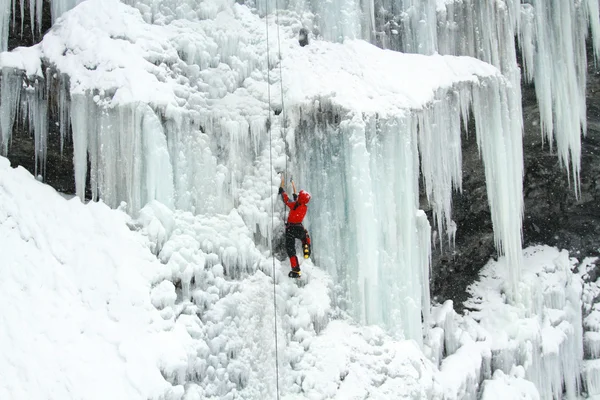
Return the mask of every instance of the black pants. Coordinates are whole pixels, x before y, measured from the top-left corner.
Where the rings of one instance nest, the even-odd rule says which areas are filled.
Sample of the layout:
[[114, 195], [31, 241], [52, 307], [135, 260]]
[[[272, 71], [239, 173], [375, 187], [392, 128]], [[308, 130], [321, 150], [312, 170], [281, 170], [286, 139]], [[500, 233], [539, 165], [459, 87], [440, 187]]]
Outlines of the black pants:
[[306, 229], [304, 228], [302, 224], [288, 224], [286, 228], [285, 234], [286, 250], [288, 255], [290, 259], [291, 267], [293, 268], [298, 266], [298, 261], [296, 256], [295, 241], [296, 239], [300, 239], [303, 245], [307, 243], [308, 237]]

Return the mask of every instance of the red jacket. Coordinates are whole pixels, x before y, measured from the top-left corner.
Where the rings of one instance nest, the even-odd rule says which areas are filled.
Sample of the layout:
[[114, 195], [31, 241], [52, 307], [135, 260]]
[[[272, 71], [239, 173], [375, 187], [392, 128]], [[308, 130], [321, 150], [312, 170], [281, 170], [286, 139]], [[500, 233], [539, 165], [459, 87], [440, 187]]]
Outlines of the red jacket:
[[307, 210], [307, 206], [306, 204], [310, 198], [309, 194], [305, 192], [307, 196], [299, 196], [294, 195], [296, 201], [290, 201], [289, 197], [286, 192], [281, 192], [284, 203], [290, 208], [290, 212], [288, 218], [288, 224], [301, 224], [306, 214]]

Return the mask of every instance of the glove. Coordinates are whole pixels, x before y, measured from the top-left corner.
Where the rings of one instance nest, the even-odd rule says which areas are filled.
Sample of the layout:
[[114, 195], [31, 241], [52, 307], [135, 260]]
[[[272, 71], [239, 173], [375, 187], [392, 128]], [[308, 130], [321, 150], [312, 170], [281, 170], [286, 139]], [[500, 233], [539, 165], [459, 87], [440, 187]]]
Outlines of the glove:
[[282, 194], [284, 191], [283, 187], [279, 187], [279, 194]]

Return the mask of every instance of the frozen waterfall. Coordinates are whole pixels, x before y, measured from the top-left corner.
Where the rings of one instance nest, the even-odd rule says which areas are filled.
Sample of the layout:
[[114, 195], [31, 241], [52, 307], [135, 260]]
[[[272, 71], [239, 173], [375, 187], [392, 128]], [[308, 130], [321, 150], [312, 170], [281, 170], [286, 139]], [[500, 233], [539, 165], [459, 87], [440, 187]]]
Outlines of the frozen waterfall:
[[[274, 256], [266, 248], [283, 230], [283, 206], [278, 203], [272, 230], [271, 200], [277, 201], [278, 172], [285, 171], [313, 195], [306, 224], [315, 243], [312, 260], [303, 265], [313, 290], [280, 283], [274, 295], [290, 300], [282, 326], [293, 332], [295, 343], [285, 352], [291, 367], [286, 382], [313, 393], [334, 393], [344, 366], [326, 383], [310, 375], [306, 384], [297, 385], [294, 362], [310, 364], [314, 354], [300, 350], [306, 335], [317, 338], [333, 307], [339, 307], [361, 324], [380, 325], [395, 339], [413, 339], [438, 367], [449, 398], [476, 398], [497, 387], [514, 385], [545, 398], [579, 393], [578, 371], [581, 367], [580, 291], [565, 254], [544, 261], [544, 269], [522, 275], [523, 171], [521, 77], [535, 83], [541, 113], [543, 138], [554, 143], [578, 193], [580, 136], [585, 130], [585, 40], [589, 26], [597, 55], [600, 44], [597, 0], [563, 3], [558, 0], [454, 1], [260, 0], [254, 1], [52, 0], [53, 27], [38, 45], [0, 53], [0, 154], [9, 155], [14, 126], [26, 127], [34, 140], [35, 174], [44, 176], [49, 135], [60, 135], [61, 150], [72, 140], [76, 195], [126, 210], [134, 217], [181, 292], [167, 278], [152, 290], [152, 301], [166, 320], [175, 319], [176, 299], [193, 303], [191, 314], [221, 304], [208, 316], [209, 326], [196, 329], [197, 320], [185, 317], [194, 333], [210, 336], [211, 347], [198, 343], [199, 365], [170, 364], [165, 375], [177, 385], [187, 381], [187, 374], [197, 374], [197, 393], [218, 396], [245, 384], [253, 373], [237, 361], [230, 371], [232, 378], [220, 386], [203, 385], [224, 372], [241, 347], [220, 340], [220, 333], [245, 331], [257, 347], [243, 354], [246, 360], [259, 359], [272, 367], [273, 354], [258, 352], [272, 326], [253, 330], [231, 317], [240, 297], [261, 312], [272, 300], [264, 294], [281, 274], [268, 268]], [[503, 278], [470, 288], [480, 293], [493, 286], [489, 309], [501, 302], [503, 312], [517, 316], [507, 341], [492, 316], [478, 309], [471, 318], [456, 318], [449, 303], [431, 311], [429, 288], [432, 230], [437, 230], [443, 246], [454, 241], [457, 226], [452, 219], [452, 193], [462, 190], [462, 134], [475, 134], [483, 163], [496, 247], [502, 257]], [[0, 0], [0, 41], [5, 51], [11, 14], [24, 13], [23, 2]], [[557, 275], [544, 293], [535, 292], [530, 281], [540, 274]], [[43, 1], [31, 1], [31, 28], [40, 32]], [[597, 363], [586, 363], [587, 385], [597, 390]], [[310, 29], [311, 45], [301, 48], [296, 39], [301, 28]], [[431, 207], [433, 226], [419, 206], [422, 193]], [[598, 353], [594, 333], [587, 334], [589, 352]], [[457, 380], [453, 369], [467, 358], [470, 362]], [[497, 337], [473, 327], [474, 317], [492, 333], [500, 332]], [[525, 320], [531, 330], [519, 335], [519, 325]], [[266, 384], [253, 394], [269, 393], [273, 388]], [[516, 37], [524, 65], [517, 65]], [[318, 339], [323, 347], [332, 346], [327, 337]], [[315, 306], [311, 290], [324, 302]], [[524, 378], [536, 383], [536, 389], [522, 383]], [[465, 131], [473, 120], [476, 132]], [[275, 318], [270, 309], [261, 318]], [[237, 279], [253, 283], [242, 288]], [[376, 339], [385, 334], [374, 327]], [[179, 231], [170, 230], [176, 218]]]
[[[430, 229], [418, 211], [419, 173], [423, 173], [426, 191], [439, 227], [451, 224], [451, 193], [461, 187], [461, 131], [472, 108], [477, 125], [477, 138], [484, 159], [497, 246], [509, 257], [514, 287], [518, 277], [522, 204], [522, 169], [520, 109], [514, 105], [515, 89], [493, 67], [470, 58], [409, 55], [380, 50], [363, 42], [332, 43], [316, 41], [310, 46], [299, 49], [295, 37], [301, 24], [290, 16], [281, 24], [283, 87], [287, 121], [274, 116], [272, 127], [274, 170], [268, 170], [267, 83], [272, 85], [273, 108], [281, 108], [277, 54], [271, 51], [271, 82], [266, 82], [266, 42], [263, 22], [245, 6], [230, 4], [225, 8], [211, 8], [209, 2], [187, 18], [164, 26], [147, 23], [158, 18], [157, 10], [139, 5], [141, 11], [115, 1], [87, 0], [58, 22], [39, 45], [7, 54], [2, 61], [8, 85], [17, 85], [19, 69], [41, 82], [17, 91], [2, 106], [2, 126], [10, 127], [20, 104], [27, 98], [28, 117], [42, 149], [48, 128], [41, 121], [49, 108], [58, 110], [64, 125], [69, 117], [73, 134], [75, 176], [78, 195], [83, 198], [88, 177], [93, 199], [101, 199], [114, 208], [124, 201], [133, 214], [151, 200], [199, 214], [227, 213], [237, 206], [249, 227], [265, 242], [270, 239], [268, 204], [275, 192], [275, 172], [284, 168], [287, 157], [299, 184], [315, 194], [308, 225], [320, 248], [313, 258], [344, 285], [349, 308], [362, 322], [382, 324], [401, 335], [421, 341], [421, 313], [428, 313], [429, 242], [422, 239]], [[276, 38], [278, 33], [271, 16], [269, 37]], [[10, 129], [2, 130], [3, 144], [10, 141]], [[36, 152], [40, 165], [44, 165], [44, 152]], [[58, 83], [43, 85], [45, 75]]]

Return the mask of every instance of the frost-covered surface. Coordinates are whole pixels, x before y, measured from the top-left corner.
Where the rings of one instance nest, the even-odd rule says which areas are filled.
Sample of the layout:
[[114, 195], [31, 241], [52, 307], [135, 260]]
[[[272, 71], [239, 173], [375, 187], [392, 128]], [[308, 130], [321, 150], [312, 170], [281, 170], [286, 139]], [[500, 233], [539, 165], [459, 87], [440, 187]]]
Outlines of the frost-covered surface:
[[[564, 398], [576, 399], [580, 392], [580, 375], [583, 371], [584, 385], [594, 385], [597, 379], [591, 364], [583, 369], [583, 339], [581, 305], [582, 285], [581, 278], [570, 271], [576, 260], [569, 259], [568, 252], [542, 246], [524, 249], [524, 268], [519, 288], [523, 299], [527, 299], [531, 304], [512, 305], [508, 303], [505, 291], [507, 280], [506, 269], [501, 267], [505, 259], [490, 263], [480, 272], [480, 280], [468, 288], [472, 298], [464, 304], [472, 311], [461, 317], [453, 313], [451, 301], [432, 310], [432, 328], [429, 332], [426, 349], [432, 359], [441, 366], [437, 379], [443, 383], [445, 398], [470, 399], [483, 398], [487, 399], [504, 398], [551, 399]], [[442, 353], [447, 356], [441, 361]]]
[[581, 306], [582, 283], [578, 276], [571, 273], [571, 262], [566, 251], [559, 252], [555, 249], [540, 247], [533, 247], [525, 250], [524, 261], [525, 269], [519, 289], [525, 306], [511, 306], [506, 304], [502, 279], [504, 273], [502, 268], [488, 266], [481, 273], [481, 281], [468, 289], [473, 297], [466, 305], [474, 310], [468, 315], [479, 321], [482, 327], [492, 334], [492, 369], [501, 368], [508, 374], [513, 364], [522, 365], [525, 370], [525, 377], [534, 382], [542, 398], [559, 398], [564, 388], [567, 398], [575, 398], [579, 389], [579, 376], [583, 356]]
[[[274, 232], [270, 228], [270, 202], [276, 191], [276, 171], [288, 168], [315, 199], [307, 223], [321, 250], [314, 255], [316, 263], [333, 275], [346, 293], [352, 313], [362, 322], [382, 324], [398, 334], [421, 341], [421, 313], [428, 308], [428, 280], [429, 242], [421, 239], [429, 229], [418, 217], [418, 177], [421, 169], [425, 178], [426, 193], [433, 206], [438, 229], [452, 239], [455, 231], [450, 212], [452, 190], [461, 188], [461, 124], [472, 107], [477, 126], [476, 132], [484, 163], [497, 247], [507, 256], [514, 288], [520, 266], [522, 197], [521, 109], [510, 102], [515, 90], [496, 68], [471, 58], [413, 55], [384, 51], [359, 40], [338, 44], [314, 40], [307, 47], [300, 47], [295, 36], [302, 23], [291, 14], [282, 17], [279, 31], [272, 16], [267, 23], [250, 9], [232, 1], [207, 1], [195, 5], [161, 3], [159, 8], [140, 1], [134, 8], [114, 0], [87, 0], [65, 14], [37, 46], [0, 55], [7, 97], [1, 104], [2, 142], [6, 149], [16, 112], [27, 113], [36, 142], [38, 160], [42, 173], [48, 128], [44, 116], [53, 108], [59, 111], [62, 140], [72, 126], [77, 194], [82, 197], [89, 174], [93, 199], [100, 198], [114, 208], [123, 200], [134, 214], [152, 200], [197, 214], [228, 214], [236, 209], [259, 243], [267, 244]], [[26, 71], [32, 86], [18, 90], [21, 70]], [[266, 46], [266, 26], [269, 30], [270, 46]], [[44, 83], [42, 65], [49, 66]], [[356, 251], [356, 257], [347, 258], [348, 251]], [[281, 47], [281, 64], [275, 50]], [[53, 89], [44, 96], [44, 87]], [[274, 227], [281, 228], [279, 217]]]
[[503, 291], [508, 278], [504, 268], [499, 268], [505, 259], [487, 264], [480, 281], [472, 286], [471, 312], [465, 316], [455, 315], [451, 302], [433, 308], [423, 352], [415, 341], [393, 340], [380, 327], [356, 325], [333, 303], [339, 299], [330, 276], [307, 260], [302, 263], [304, 278], [299, 282], [286, 278], [287, 265], [275, 259], [275, 288], [272, 261], [253, 244], [253, 235], [237, 212], [215, 216], [173, 210], [155, 201], [146, 206], [135, 220], [100, 203], [82, 204], [76, 197], [69, 200], [37, 181], [23, 169], [12, 170], [5, 158], [0, 159], [0, 225], [2, 261], [0, 287], [3, 298], [3, 323], [0, 329], [0, 367], [7, 379], [0, 381], [1, 398], [60, 399], [126, 398], [131, 399], [276, 399], [275, 323], [277, 327], [280, 395], [282, 399], [490, 399], [559, 399], [563, 381], [567, 398], [576, 398], [580, 370], [585, 390], [597, 394], [600, 369], [595, 359], [582, 362], [581, 280], [569, 270], [573, 262], [566, 252], [546, 247], [526, 248], [521, 291], [528, 291], [539, 312], [530, 314], [531, 307], [508, 305]]
[[0, 282], [2, 323], [0, 327], [0, 367], [3, 377], [0, 381], [0, 398], [13, 399], [130, 398], [151, 398], [163, 393], [172, 386], [161, 377], [161, 367], [187, 360], [192, 340], [183, 327], [170, 324], [162, 319], [150, 301], [149, 290], [163, 266], [148, 252], [141, 237], [132, 234], [125, 224], [129, 217], [102, 204], [82, 205], [78, 198], [67, 201], [51, 188], [38, 182], [24, 169], [11, 170], [7, 159], [0, 158]]
[[579, 267], [578, 273], [584, 282], [582, 298], [583, 306], [584, 350], [584, 354], [585, 358], [582, 373], [584, 385], [584, 389], [589, 396], [600, 396], [600, 308], [598, 301], [600, 298], [600, 281], [598, 278], [598, 257], [590, 257], [583, 260]]
[[[199, 358], [172, 379], [185, 385], [189, 398], [241, 398], [246, 399], [273, 398], [275, 390], [275, 323], [272, 279], [272, 260], [264, 257], [255, 247], [251, 233], [237, 212], [233, 211], [227, 216], [194, 216], [188, 212], [171, 212], [156, 202], [142, 209], [141, 232], [159, 247], [158, 257], [165, 266], [163, 283], [155, 287], [152, 293], [153, 303], [162, 310], [163, 317], [188, 327], [197, 344]], [[280, 391], [283, 399], [330, 398], [343, 399], [361, 397], [368, 393], [376, 397], [427, 398], [433, 390], [433, 367], [422, 354], [415, 342], [394, 342], [378, 327], [362, 328], [353, 326], [342, 320], [330, 321], [332, 316], [341, 314], [332, 306], [331, 278], [307, 261], [302, 262], [303, 278], [298, 283], [286, 277], [288, 265], [275, 260], [279, 372]], [[161, 220], [176, 226], [165, 243], [161, 233], [170, 231]]]
[[[36, 181], [25, 169], [12, 170], [7, 159], [0, 158], [0, 231], [2, 310], [3, 323], [0, 329], [0, 366], [4, 379], [0, 380], [0, 397], [10, 399], [122, 399], [275, 399], [275, 322], [270, 261], [253, 246], [250, 233], [237, 213], [213, 218], [172, 211], [158, 203], [149, 204], [137, 221], [100, 203], [82, 204], [76, 197], [68, 201], [52, 189]], [[433, 368], [413, 341], [392, 341], [379, 327], [358, 327], [344, 320], [328, 322], [334, 311], [329, 291], [330, 279], [307, 261], [303, 265], [305, 276], [301, 284], [286, 278], [287, 266], [276, 261], [277, 324], [279, 336], [279, 376], [282, 399], [347, 399], [368, 394], [380, 398], [427, 398], [433, 391]], [[232, 281], [230, 267], [238, 263], [249, 266]]]
[[487, 380], [483, 383], [482, 388], [481, 400], [507, 400], [511, 399], [515, 400], [519, 399], [538, 400], [541, 398], [534, 384], [530, 381], [526, 380], [521, 376], [516, 373], [512, 375], [506, 375], [499, 369], [495, 371], [492, 379]]

